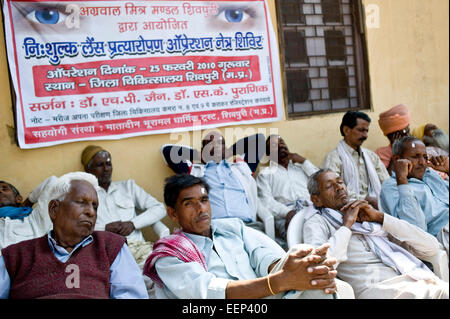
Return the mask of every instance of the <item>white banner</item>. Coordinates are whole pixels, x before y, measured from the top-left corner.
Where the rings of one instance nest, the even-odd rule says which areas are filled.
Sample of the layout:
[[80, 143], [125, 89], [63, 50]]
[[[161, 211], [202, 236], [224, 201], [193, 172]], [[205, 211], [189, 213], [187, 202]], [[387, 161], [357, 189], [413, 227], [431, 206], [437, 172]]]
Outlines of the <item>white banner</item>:
[[231, 125], [267, 122], [282, 120], [282, 95], [277, 42], [265, 0], [242, 1], [60, 1], [6, 1], [4, 3], [4, 17], [9, 64], [17, 99], [16, 108], [19, 143], [21, 148], [35, 148], [83, 140], [116, 139], [135, 136]]

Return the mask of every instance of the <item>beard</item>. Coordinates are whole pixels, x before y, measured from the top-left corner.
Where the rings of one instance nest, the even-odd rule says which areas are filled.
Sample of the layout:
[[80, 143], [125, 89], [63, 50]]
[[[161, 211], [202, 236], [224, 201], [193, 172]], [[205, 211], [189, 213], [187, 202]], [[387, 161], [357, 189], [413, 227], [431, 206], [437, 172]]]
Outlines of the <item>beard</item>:
[[428, 136], [424, 136], [423, 138], [423, 142], [427, 145], [434, 146], [442, 149], [448, 152], [449, 152], [449, 137], [443, 130], [438, 128], [438, 129], [433, 130], [431, 134], [432, 136], [433, 137]]

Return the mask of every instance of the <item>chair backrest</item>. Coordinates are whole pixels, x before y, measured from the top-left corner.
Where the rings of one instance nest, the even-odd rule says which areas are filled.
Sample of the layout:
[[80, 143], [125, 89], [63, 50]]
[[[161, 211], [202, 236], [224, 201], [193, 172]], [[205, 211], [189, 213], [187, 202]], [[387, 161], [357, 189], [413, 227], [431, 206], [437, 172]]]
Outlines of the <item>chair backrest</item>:
[[300, 210], [299, 212], [294, 215], [289, 224], [286, 237], [287, 237], [287, 244], [289, 248], [293, 247], [294, 245], [303, 243], [303, 234], [304, 214], [304, 210]]

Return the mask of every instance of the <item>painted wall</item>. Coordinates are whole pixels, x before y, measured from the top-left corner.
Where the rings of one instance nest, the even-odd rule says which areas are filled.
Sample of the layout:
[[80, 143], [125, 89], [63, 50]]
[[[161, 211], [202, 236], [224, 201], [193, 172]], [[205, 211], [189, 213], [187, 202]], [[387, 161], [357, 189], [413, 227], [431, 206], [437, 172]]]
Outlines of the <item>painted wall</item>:
[[[408, 105], [412, 114], [412, 128], [426, 122], [434, 123], [448, 132], [449, 120], [449, 0], [363, 0], [364, 5], [374, 4], [378, 6], [380, 27], [367, 29], [367, 36], [373, 108], [367, 113], [373, 119], [369, 136], [364, 146], [371, 149], [386, 145], [388, 140], [382, 135], [377, 122], [379, 114], [392, 106], [402, 103]], [[138, 137], [114, 141], [77, 142], [52, 147], [29, 150], [20, 150], [12, 139], [14, 123], [4, 39], [0, 36], [0, 180], [6, 180], [15, 185], [25, 196], [44, 179], [50, 175], [61, 175], [69, 171], [82, 170], [80, 155], [85, 146], [92, 144], [101, 145], [112, 153], [114, 171], [113, 180], [133, 179], [158, 200], [163, 201], [163, 192], [162, 188], [165, 178], [171, 174], [171, 170], [165, 166], [159, 152], [160, 146], [166, 143], [187, 143], [191, 141], [193, 146], [198, 148], [201, 132], [185, 134], [184, 139], [169, 134]], [[342, 113], [332, 114], [251, 126], [239, 126], [235, 140], [227, 140], [227, 145], [248, 134], [260, 131], [270, 134], [270, 130], [276, 130], [282, 135], [292, 151], [300, 153], [319, 166], [327, 152], [334, 148], [340, 139], [339, 128]], [[268, 0], [273, 20], [275, 23], [275, 0]], [[144, 233], [148, 239], [154, 240], [154, 233], [147, 229]], [[174, 226], [167, 217], [163, 221], [170, 227]]]

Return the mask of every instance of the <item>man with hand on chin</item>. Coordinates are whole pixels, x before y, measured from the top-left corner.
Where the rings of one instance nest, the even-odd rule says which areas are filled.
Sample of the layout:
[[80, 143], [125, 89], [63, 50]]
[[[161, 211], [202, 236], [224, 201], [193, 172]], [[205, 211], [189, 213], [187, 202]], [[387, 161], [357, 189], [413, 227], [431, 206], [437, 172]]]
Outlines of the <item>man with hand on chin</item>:
[[449, 181], [441, 178], [435, 171], [449, 173], [449, 160], [447, 156], [428, 157], [426, 147], [422, 141], [412, 136], [406, 136], [396, 141], [393, 146], [394, 171], [391, 178], [383, 184], [380, 196], [380, 209], [397, 218], [405, 220], [438, 238], [439, 242], [444, 246], [448, 255], [449, 239]]
[[353, 288], [357, 299], [378, 299], [405, 298], [428, 299], [445, 299], [449, 297], [448, 284], [435, 276], [419, 258], [434, 256], [439, 250], [439, 244], [436, 238], [411, 224], [374, 209], [366, 200], [350, 200], [345, 183], [342, 178], [330, 170], [320, 170], [309, 178], [308, 187], [314, 207], [309, 207], [304, 211], [305, 217], [303, 232], [304, 242], [316, 247], [325, 243], [330, 243], [327, 256], [335, 258], [339, 278], [350, 284]]
[[309, 176], [319, 169], [304, 157], [296, 153], [291, 152], [283, 138], [277, 135], [270, 135], [266, 141], [266, 154], [269, 159], [269, 166], [263, 168], [259, 173], [256, 179], [258, 188], [258, 197], [263, 205], [268, 208], [275, 218], [275, 225], [280, 238], [285, 242], [287, 229], [291, 220], [295, 214], [308, 204], [309, 200], [309, 193], [307, 189], [307, 183]]
[[[144, 267], [144, 274], [150, 277], [156, 284], [156, 298], [186, 299], [197, 298], [201, 299], [248, 298], [252, 299], [273, 296], [277, 298], [332, 298], [336, 288], [335, 280], [336, 272], [332, 267], [335, 261], [325, 257], [329, 245], [324, 245], [315, 249], [295, 247], [286, 254], [281, 248], [272, 247], [277, 243], [263, 242], [260, 237], [265, 235], [244, 225], [243, 221], [237, 218], [211, 219], [211, 207], [209, 201], [209, 186], [203, 179], [189, 175], [184, 174], [173, 176], [167, 179], [164, 191], [164, 197], [169, 217], [180, 225], [181, 229], [155, 243], [153, 252], [148, 258]], [[267, 242], [272, 240], [267, 236]]]

